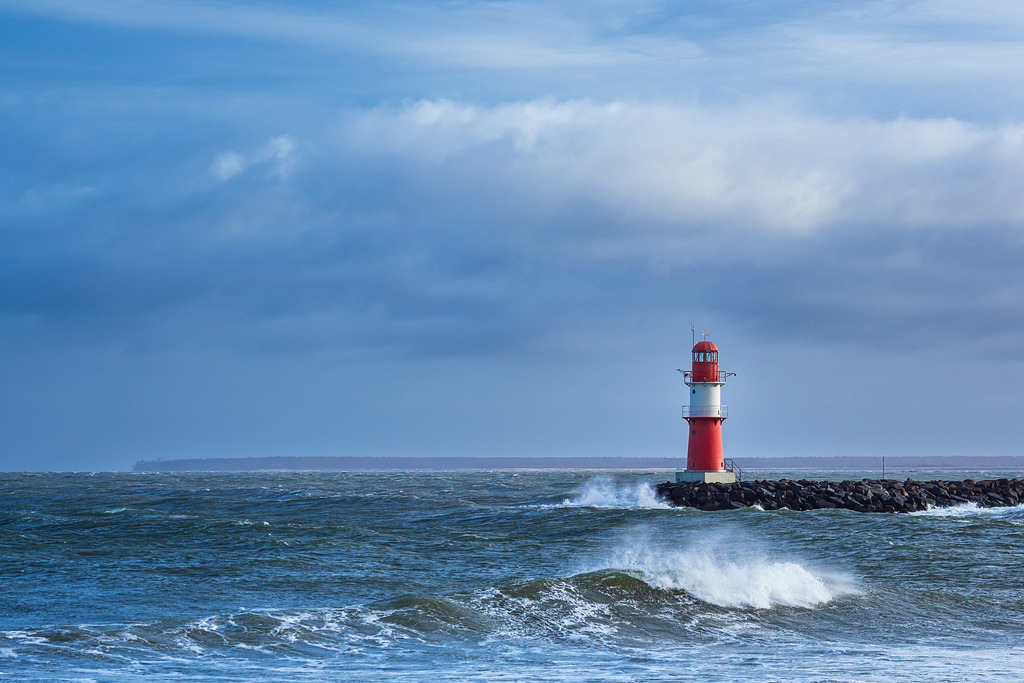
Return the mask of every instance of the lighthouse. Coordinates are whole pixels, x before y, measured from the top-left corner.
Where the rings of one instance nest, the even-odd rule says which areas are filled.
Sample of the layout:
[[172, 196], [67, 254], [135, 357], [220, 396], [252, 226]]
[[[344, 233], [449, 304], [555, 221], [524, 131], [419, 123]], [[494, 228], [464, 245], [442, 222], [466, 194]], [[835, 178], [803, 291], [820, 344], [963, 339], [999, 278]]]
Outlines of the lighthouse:
[[676, 472], [676, 481], [732, 483], [736, 481], [735, 471], [726, 468], [722, 442], [721, 425], [728, 416], [728, 406], [721, 405], [721, 390], [728, 377], [735, 374], [719, 371], [719, 353], [716, 345], [707, 340], [705, 332], [704, 339], [693, 346], [691, 371], [681, 371], [689, 391], [689, 405], [683, 407], [682, 416], [688, 423], [689, 429], [686, 470]]

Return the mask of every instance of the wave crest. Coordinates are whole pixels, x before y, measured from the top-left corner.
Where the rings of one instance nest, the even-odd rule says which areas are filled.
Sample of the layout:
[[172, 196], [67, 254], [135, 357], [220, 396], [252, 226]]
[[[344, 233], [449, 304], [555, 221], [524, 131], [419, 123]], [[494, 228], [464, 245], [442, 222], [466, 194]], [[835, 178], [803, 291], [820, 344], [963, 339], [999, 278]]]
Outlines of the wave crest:
[[729, 552], [705, 545], [697, 545], [682, 549], [669, 549], [635, 541], [616, 550], [608, 559], [610, 566], [633, 573], [654, 588], [682, 591], [700, 601], [720, 607], [767, 609], [778, 606], [809, 608], [828, 603], [840, 596], [857, 592], [849, 578], [836, 574], [818, 571], [791, 559], [777, 559], [749, 553], [741, 544], [728, 544]]
[[575, 491], [572, 497], [565, 499], [559, 507], [589, 507], [619, 509], [672, 509], [670, 505], [659, 499], [651, 485], [645, 482], [639, 482], [631, 484], [621, 484], [609, 479], [600, 478], [588, 481]]
[[1000, 507], [990, 507], [986, 508], [980, 507], [975, 502], [970, 502], [959, 505], [943, 507], [933, 507], [925, 510], [907, 513], [911, 516], [945, 517], [958, 518], [982, 518], [996, 519], [1019, 522], [1024, 519], [1024, 505]]

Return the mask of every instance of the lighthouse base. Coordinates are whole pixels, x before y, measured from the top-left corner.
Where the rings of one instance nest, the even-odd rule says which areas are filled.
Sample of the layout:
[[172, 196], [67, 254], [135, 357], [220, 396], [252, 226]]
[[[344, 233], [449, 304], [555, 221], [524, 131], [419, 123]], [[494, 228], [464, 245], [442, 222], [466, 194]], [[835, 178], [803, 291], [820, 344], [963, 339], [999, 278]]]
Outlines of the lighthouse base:
[[737, 480], [736, 473], [731, 471], [712, 470], [685, 470], [676, 472], [676, 483], [687, 482], [722, 483], [735, 483]]

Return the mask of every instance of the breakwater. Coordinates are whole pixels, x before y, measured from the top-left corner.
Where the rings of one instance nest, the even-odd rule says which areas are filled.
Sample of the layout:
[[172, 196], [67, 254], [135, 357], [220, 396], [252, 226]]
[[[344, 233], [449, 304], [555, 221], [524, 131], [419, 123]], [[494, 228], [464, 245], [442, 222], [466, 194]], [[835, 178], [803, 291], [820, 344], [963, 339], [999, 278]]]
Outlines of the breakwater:
[[766, 510], [783, 509], [802, 510], [837, 508], [866, 512], [912, 512], [932, 508], [974, 503], [979, 507], [1015, 506], [1024, 501], [1024, 479], [1003, 479], [994, 480], [932, 481], [863, 479], [859, 481], [760, 480], [730, 483], [665, 482], [656, 486], [656, 493], [660, 498], [676, 507], [692, 507], [707, 511], [737, 509], [757, 505]]

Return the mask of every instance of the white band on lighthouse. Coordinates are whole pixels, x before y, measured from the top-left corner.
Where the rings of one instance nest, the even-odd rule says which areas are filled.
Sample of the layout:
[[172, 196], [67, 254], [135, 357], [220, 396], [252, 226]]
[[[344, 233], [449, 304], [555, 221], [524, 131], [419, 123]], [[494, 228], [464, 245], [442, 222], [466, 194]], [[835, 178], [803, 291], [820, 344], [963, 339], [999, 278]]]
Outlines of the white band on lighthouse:
[[724, 407], [727, 415], [727, 407], [721, 405], [721, 388], [724, 383], [698, 383], [686, 382], [690, 389], [690, 395], [689, 414], [683, 417], [722, 417]]

